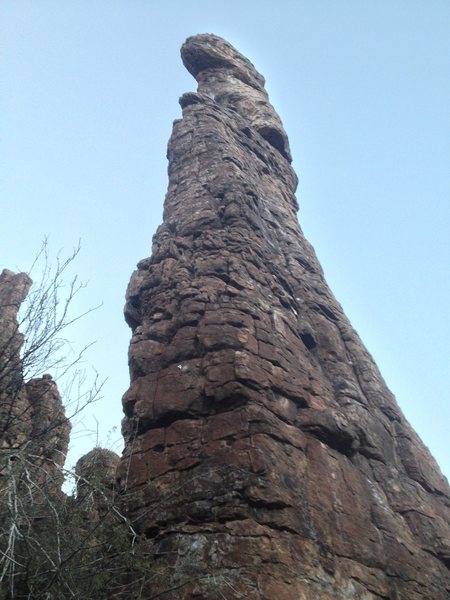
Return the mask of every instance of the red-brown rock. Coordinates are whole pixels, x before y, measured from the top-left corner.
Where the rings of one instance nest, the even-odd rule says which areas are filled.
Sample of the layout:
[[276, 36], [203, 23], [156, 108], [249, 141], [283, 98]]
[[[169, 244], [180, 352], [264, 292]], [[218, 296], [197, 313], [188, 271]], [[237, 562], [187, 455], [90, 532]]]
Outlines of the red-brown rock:
[[138, 529], [156, 540], [158, 562], [165, 575], [152, 586], [164, 598], [239, 598], [273, 600], [389, 599], [396, 600], [446, 600], [450, 591], [449, 487], [432, 457], [406, 421], [372, 359], [327, 286], [314, 251], [303, 236], [296, 218], [296, 176], [291, 167], [288, 139], [264, 89], [264, 80], [249, 61], [223, 40], [210, 34], [188, 38], [182, 49], [183, 62], [199, 83], [198, 92], [182, 95], [183, 118], [175, 123], [168, 150], [169, 182], [163, 221], [154, 238], [152, 256], [140, 262], [129, 284], [125, 316], [133, 331], [129, 355], [131, 385], [124, 398], [126, 448], [119, 473], [131, 496], [129, 510]]
[[49, 486], [54, 490], [59, 491], [63, 481], [62, 468], [67, 454], [71, 426], [65, 414], [61, 398], [56, 385], [49, 374], [24, 382], [22, 359], [20, 353], [25, 338], [19, 330], [18, 312], [30, 289], [33, 281], [24, 273], [15, 274], [5, 269], [0, 275], [0, 449], [2, 453], [0, 471], [0, 475], [6, 473], [8, 461], [21, 457], [25, 462], [30, 461], [34, 467], [33, 471], [34, 485]]

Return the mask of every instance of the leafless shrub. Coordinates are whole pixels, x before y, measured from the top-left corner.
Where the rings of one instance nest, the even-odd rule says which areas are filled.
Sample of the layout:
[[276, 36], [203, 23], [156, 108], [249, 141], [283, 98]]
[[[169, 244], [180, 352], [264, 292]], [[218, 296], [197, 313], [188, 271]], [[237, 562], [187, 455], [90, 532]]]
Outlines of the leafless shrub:
[[[0, 600], [56, 600], [70, 598], [82, 600], [117, 600], [170, 598], [196, 577], [194, 568], [173, 575], [173, 561], [156, 560], [153, 542], [138, 534], [124, 511], [128, 503], [125, 481], [119, 491], [111, 472], [105, 479], [105, 466], [92, 463], [85, 474], [63, 468], [66, 449], [60, 435], [68, 436], [69, 420], [78, 415], [101, 394], [102, 383], [97, 374], [89, 382], [81, 363], [90, 343], [75, 354], [67, 337], [68, 328], [95, 308], [73, 315], [73, 302], [85, 285], [75, 276], [67, 282], [67, 277], [80, 250], [77, 246], [66, 259], [59, 255], [51, 261], [45, 240], [30, 270], [35, 281], [16, 321], [14, 316], [5, 335], [0, 335]], [[76, 482], [76, 490], [70, 496], [61, 491], [62, 481], [68, 477]], [[58, 407], [59, 395], [53, 380], [58, 380], [65, 410], [44, 411], [49, 405]], [[29, 287], [29, 278], [23, 276], [24, 287]]]
[[[0, 493], [0, 600], [22, 599], [71, 598], [87, 600], [134, 598], [145, 598], [141, 595], [145, 585], [153, 578], [151, 548], [147, 542], [139, 538], [131, 525], [119, 509], [120, 502], [113, 487], [102, 485], [98, 477], [82, 481], [84, 493], [78, 496], [68, 496], [51, 486], [40, 471], [39, 462], [27, 446], [19, 452], [2, 453], [4, 475]], [[96, 507], [90, 500], [95, 497]]]

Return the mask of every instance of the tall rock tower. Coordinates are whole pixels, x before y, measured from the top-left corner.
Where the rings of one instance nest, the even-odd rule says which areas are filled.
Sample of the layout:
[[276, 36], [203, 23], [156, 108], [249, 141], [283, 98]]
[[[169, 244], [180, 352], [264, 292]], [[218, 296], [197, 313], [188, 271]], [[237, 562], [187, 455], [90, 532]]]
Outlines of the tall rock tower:
[[182, 61], [198, 83], [198, 92], [181, 96], [183, 118], [175, 122], [168, 149], [169, 181], [163, 221], [154, 238], [152, 256], [140, 262], [130, 281], [125, 316], [133, 331], [129, 357], [132, 384], [124, 397], [126, 448], [119, 477], [130, 493], [129, 509], [137, 528], [155, 540], [155, 579], [150, 585], [159, 598], [298, 600], [447, 600], [450, 589], [449, 488], [433, 458], [404, 418], [373, 361], [329, 289], [312, 247], [304, 238], [296, 218], [296, 176], [293, 170], [287, 136], [264, 88], [264, 80], [249, 61], [224, 40], [211, 34], [190, 37], [182, 47]]

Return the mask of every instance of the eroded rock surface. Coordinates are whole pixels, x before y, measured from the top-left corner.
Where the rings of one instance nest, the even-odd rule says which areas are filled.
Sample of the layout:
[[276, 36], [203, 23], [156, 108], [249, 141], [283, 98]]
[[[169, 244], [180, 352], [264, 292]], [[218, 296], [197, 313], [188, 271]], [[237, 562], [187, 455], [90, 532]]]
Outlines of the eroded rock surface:
[[71, 426], [65, 415], [61, 398], [56, 385], [49, 374], [24, 382], [22, 359], [20, 353], [25, 338], [19, 330], [18, 312], [32, 285], [31, 279], [24, 273], [15, 274], [5, 269], [0, 275], [0, 443], [1, 459], [0, 474], [7, 468], [8, 461], [18, 459], [20, 453], [26, 453], [26, 460], [30, 460], [37, 469], [33, 471], [38, 480], [33, 483], [37, 485], [49, 485], [57, 491], [61, 488], [63, 478], [61, 470], [67, 453]]
[[249, 61], [223, 40], [210, 34], [188, 38], [182, 49], [183, 62], [198, 81], [198, 92], [182, 95], [183, 118], [175, 122], [168, 149], [169, 181], [163, 221], [154, 238], [152, 256], [140, 262], [129, 283], [125, 316], [133, 331], [129, 355], [131, 385], [124, 398], [126, 448], [120, 471], [121, 484], [131, 492], [130, 512], [137, 527], [156, 540], [159, 564], [170, 564], [171, 577], [156, 584], [164, 598], [241, 598], [274, 600], [388, 599], [403, 600], [447, 600], [450, 589], [449, 487], [433, 458], [406, 421], [377, 368], [328, 287], [312, 247], [306, 241], [297, 221], [296, 176], [291, 167], [288, 139], [264, 89], [264, 80]]
[[18, 330], [18, 324], [17, 315], [21, 305], [28, 293], [31, 286], [31, 279], [24, 273], [16, 274], [6, 269], [0, 275], [0, 440], [1, 448], [8, 448], [24, 442], [27, 438], [30, 428], [30, 423], [26, 416], [28, 404], [23, 389], [22, 361], [20, 355], [20, 350], [24, 341], [23, 336]]
[[110, 450], [96, 447], [83, 456], [77, 461], [75, 471], [77, 477], [76, 496], [78, 502], [82, 503], [89, 508], [91, 518], [100, 518], [110, 511], [113, 504], [114, 493], [116, 486], [116, 472], [120, 458], [116, 453]]

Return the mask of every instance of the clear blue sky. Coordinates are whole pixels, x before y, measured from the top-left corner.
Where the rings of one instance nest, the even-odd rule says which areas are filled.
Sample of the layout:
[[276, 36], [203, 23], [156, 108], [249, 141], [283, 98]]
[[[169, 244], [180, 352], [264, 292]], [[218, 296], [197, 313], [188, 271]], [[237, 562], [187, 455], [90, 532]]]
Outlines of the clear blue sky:
[[[450, 428], [450, 258], [449, 235], [450, 211], [450, 2], [446, 0], [283, 0], [171, 1], [129, 0], [2, 0], [0, 7], [0, 268], [27, 269], [46, 234], [55, 253], [60, 247], [69, 251], [81, 237], [82, 251], [75, 267], [81, 278], [90, 282], [79, 308], [103, 302], [103, 307], [82, 321], [70, 335], [75, 347], [97, 339], [87, 359], [107, 380], [104, 399], [95, 406], [100, 443], [117, 442], [114, 449], [121, 451], [118, 433], [108, 440], [108, 431], [121, 423], [120, 397], [128, 386], [127, 351], [130, 333], [121, 316], [127, 282], [137, 261], [150, 254], [152, 235], [160, 222], [167, 181], [165, 151], [173, 120], [181, 115], [177, 97], [196, 86], [179, 59], [179, 47], [187, 36], [207, 31], [223, 36], [250, 58], [266, 78], [269, 94], [287, 129], [299, 179], [300, 223], [322, 262], [329, 284], [373, 356], [406, 415], [436, 457], [446, 475], [450, 474], [449, 432]], [[71, 462], [95, 443], [95, 437], [76, 435], [72, 445]], [[95, 430], [93, 418], [86, 414], [85, 425]]]

